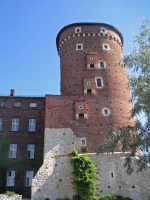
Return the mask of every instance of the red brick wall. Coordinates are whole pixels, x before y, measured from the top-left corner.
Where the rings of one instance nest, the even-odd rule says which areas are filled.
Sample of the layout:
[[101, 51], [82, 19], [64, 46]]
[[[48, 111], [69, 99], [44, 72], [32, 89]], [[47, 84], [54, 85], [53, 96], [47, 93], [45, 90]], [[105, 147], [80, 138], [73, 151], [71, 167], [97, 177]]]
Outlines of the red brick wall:
[[[86, 139], [88, 152], [95, 152], [102, 141], [102, 136], [112, 127], [116, 128], [120, 126], [135, 122], [129, 119], [130, 113], [132, 106], [129, 102], [131, 96], [128, 87], [128, 83], [125, 70], [116, 63], [122, 58], [122, 47], [117, 41], [107, 36], [98, 36], [98, 32], [100, 32], [100, 26], [85, 26], [81, 24], [82, 34], [73, 37], [75, 27], [69, 27], [64, 30], [59, 37], [60, 51], [61, 75], [61, 88], [62, 96], [46, 96], [46, 127], [53, 128], [72, 128], [75, 134], [79, 137], [85, 137]], [[106, 61], [106, 69], [87, 69], [87, 56], [91, 52], [97, 52], [95, 59]], [[75, 101], [85, 101], [87, 116], [88, 114], [88, 119], [75, 120], [76, 111], [75, 106]], [[95, 90], [95, 95], [84, 95], [85, 82], [84, 80], [89, 76]], [[104, 86], [101, 88], [96, 88], [95, 77], [102, 77]], [[111, 35], [121, 41], [116, 31], [107, 27], [107, 34]], [[103, 116], [102, 109], [105, 107], [109, 108], [110, 112], [110, 116]], [[83, 43], [83, 50], [76, 51], [76, 44], [80, 43]], [[104, 43], [109, 44], [110, 48], [110, 51], [103, 50], [102, 44]], [[88, 36], [89, 31], [92, 35]], [[65, 40], [69, 36], [71, 37]]]

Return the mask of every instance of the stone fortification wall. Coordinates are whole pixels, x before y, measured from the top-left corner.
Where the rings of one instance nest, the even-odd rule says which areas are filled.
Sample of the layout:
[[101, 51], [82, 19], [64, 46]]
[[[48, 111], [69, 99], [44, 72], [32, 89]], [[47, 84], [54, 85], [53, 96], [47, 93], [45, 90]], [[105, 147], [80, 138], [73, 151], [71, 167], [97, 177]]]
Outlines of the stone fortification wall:
[[[32, 184], [32, 200], [45, 200], [47, 197], [51, 200], [55, 200], [59, 198], [63, 198], [67, 197], [72, 198], [76, 193], [72, 181], [72, 167], [70, 163], [70, 154], [75, 146], [77, 150], [80, 149], [80, 139], [75, 136], [73, 132], [70, 128], [54, 129], [47, 128], [45, 131], [44, 161], [42, 166], [34, 178]], [[97, 169], [97, 175], [98, 177], [96, 189], [98, 196], [105, 194], [115, 194], [124, 196], [128, 196], [136, 200], [146, 200], [150, 194], [150, 184], [148, 171], [146, 171], [139, 173], [134, 172], [131, 176], [127, 175], [123, 166], [125, 159], [125, 154], [121, 153], [97, 155], [93, 153], [94, 154], [87, 154], [93, 161]], [[133, 160], [133, 164], [137, 161]]]
[[0, 200], [22, 200], [22, 195], [18, 195], [10, 196], [10, 197], [6, 195], [0, 195]]

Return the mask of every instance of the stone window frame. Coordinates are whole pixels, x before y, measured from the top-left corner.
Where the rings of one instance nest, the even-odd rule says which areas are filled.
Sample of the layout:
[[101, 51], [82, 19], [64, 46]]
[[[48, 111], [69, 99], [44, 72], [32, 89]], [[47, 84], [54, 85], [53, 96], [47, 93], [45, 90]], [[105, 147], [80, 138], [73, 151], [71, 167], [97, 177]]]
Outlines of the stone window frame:
[[107, 29], [104, 27], [100, 27], [100, 31], [104, 33], [107, 33]]
[[35, 145], [33, 144], [28, 144], [27, 147], [27, 159], [34, 159], [35, 157]]
[[19, 107], [17, 108], [21, 107], [21, 102], [14, 102], [14, 107]]
[[110, 49], [110, 48], [109, 44], [103, 43], [103, 50], [109, 51]]
[[[110, 114], [110, 109], [108, 107], [104, 107], [102, 110], [103, 117], [104, 116], [109, 116]], [[107, 114], [106, 112], [107, 110]]]
[[15, 170], [7, 170], [7, 179], [6, 186], [13, 187], [14, 187], [15, 183]]
[[29, 132], [35, 132], [36, 128], [36, 119], [34, 118], [30, 119], [29, 118], [28, 131]]
[[17, 156], [17, 144], [10, 144], [9, 149], [9, 158], [16, 158]]
[[[102, 69], [106, 69], [106, 61], [102, 60], [99, 60], [99, 68]], [[104, 67], [103, 66], [102, 68], [100, 63], [103, 63]]]
[[4, 118], [0, 118], [0, 131], [2, 131], [3, 119]]
[[13, 118], [12, 120], [12, 124], [11, 131], [15, 132], [19, 130], [19, 118]]
[[75, 27], [75, 33], [81, 33], [82, 31], [81, 27]]
[[[103, 88], [104, 86], [103, 82], [103, 78], [101, 77], [95, 77], [96, 88], [99, 89]], [[101, 79], [101, 86], [98, 86], [97, 84], [97, 80], [100, 79]]]
[[37, 107], [37, 103], [30, 103], [30, 108], [36, 108]]
[[83, 109], [83, 106], [81, 105], [79, 105], [79, 109]]
[[[82, 51], [83, 49], [83, 44], [81, 43], [77, 44], [76, 45], [76, 51]], [[81, 46], [81, 48], [78, 47]]]
[[32, 170], [28, 170], [27, 172], [26, 170], [25, 184], [25, 186], [29, 187], [32, 186], [32, 179], [34, 176], [34, 171]]
[[91, 82], [87, 82], [87, 85], [91, 85]]
[[[81, 146], [86, 146], [86, 138], [81, 138]], [[83, 143], [84, 140], [84, 145]]]

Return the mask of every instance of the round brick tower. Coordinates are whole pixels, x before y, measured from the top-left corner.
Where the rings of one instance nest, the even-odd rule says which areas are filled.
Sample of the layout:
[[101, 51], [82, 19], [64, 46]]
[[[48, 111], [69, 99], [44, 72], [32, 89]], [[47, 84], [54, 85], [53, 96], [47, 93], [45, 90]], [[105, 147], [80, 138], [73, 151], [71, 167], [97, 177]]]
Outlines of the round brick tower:
[[119, 66], [119, 62], [122, 58], [122, 52], [123, 38], [121, 33], [114, 27], [110, 25], [102, 23], [74, 23], [76, 24], [71, 24], [61, 29], [57, 36], [56, 40], [58, 52], [60, 56], [61, 78], [61, 92], [62, 96], [76, 96], [80, 97], [80, 100], [74, 102], [75, 104], [74, 109], [75, 113], [73, 121], [71, 127], [76, 135], [86, 140], [82, 142], [86, 144], [86, 151], [91, 152], [95, 152], [102, 140], [102, 135], [106, 133], [110, 127], [117, 128], [126, 124], [130, 124], [134, 122], [134, 120], [129, 119], [132, 106], [129, 102], [131, 95], [128, 86], [128, 82], [125, 69]]

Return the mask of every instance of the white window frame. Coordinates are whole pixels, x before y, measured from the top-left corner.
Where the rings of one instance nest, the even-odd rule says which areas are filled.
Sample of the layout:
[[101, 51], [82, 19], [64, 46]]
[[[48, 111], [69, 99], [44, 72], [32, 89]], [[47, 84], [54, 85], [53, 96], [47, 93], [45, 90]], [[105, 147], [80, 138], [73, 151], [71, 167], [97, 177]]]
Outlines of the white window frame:
[[19, 129], [19, 118], [13, 118], [12, 120], [12, 124], [11, 131], [18, 131]]
[[17, 152], [17, 144], [10, 144], [9, 153], [9, 158], [16, 158]]
[[21, 102], [14, 102], [14, 107], [21, 107]]
[[30, 103], [30, 107], [33, 108], [37, 107], [37, 103]]
[[[101, 69], [105, 69], [106, 67], [106, 61], [100, 60], [99, 63], [99, 68]], [[103, 66], [102, 68], [100, 63], [103, 63], [104, 67]]]
[[34, 159], [35, 155], [34, 157], [35, 151], [35, 145], [33, 144], [28, 144], [27, 147], [27, 158], [30, 159]]
[[0, 131], [2, 131], [3, 118], [0, 118]]
[[35, 132], [36, 124], [36, 119], [29, 119], [28, 131], [31, 132]]
[[[103, 45], [103, 49], [107, 51], [111, 50], [110, 49], [109, 44], [104, 43]], [[106, 47], [107, 45], [107, 49]]]
[[[110, 114], [110, 109], [108, 107], [104, 107], [102, 110], [103, 117], [104, 116], [109, 116]], [[106, 115], [105, 110], [107, 110], [107, 114]]]
[[0, 102], [0, 107], [5, 107], [5, 102]]
[[13, 170], [8, 170], [7, 173], [7, 181], [6, 185], [10, 187], [13, 187], [15, 182], [15, 171]]
[[107, 29], [104, 27], [100, 27], [100, 31], [104, 33], [107, 33]]
[[[101, 88], [105, 85], [103, 85], [103, 81], [102, 77], [95, 77], [96, 88]], [[101, 79], [101, 86], [98, 86], [97, 84], [97, 80], [100, 79]]]
[[[83, 44], [81, 42], [80, 44], [76, 44], [76, 50], [79, 51], [83, 50]], [[81, 46], [81, 48], [78, 47]]]
[[79, 105], [79, 109], [83, 109], [83, 106], [81, 105]]
[[81, 27], [75, 27], [75, 33], [81, 33], [82, 32]]
[[[81, 146], [86, 146], [86, 139], [85, 138], [81, 138]], [[84, 145], [83, 143], [84, 140]]]
[[25, 185], [28, 186], [32, 186], [32, 180], [34, 176], [34, 171], [26, 171], [26, 176]]

